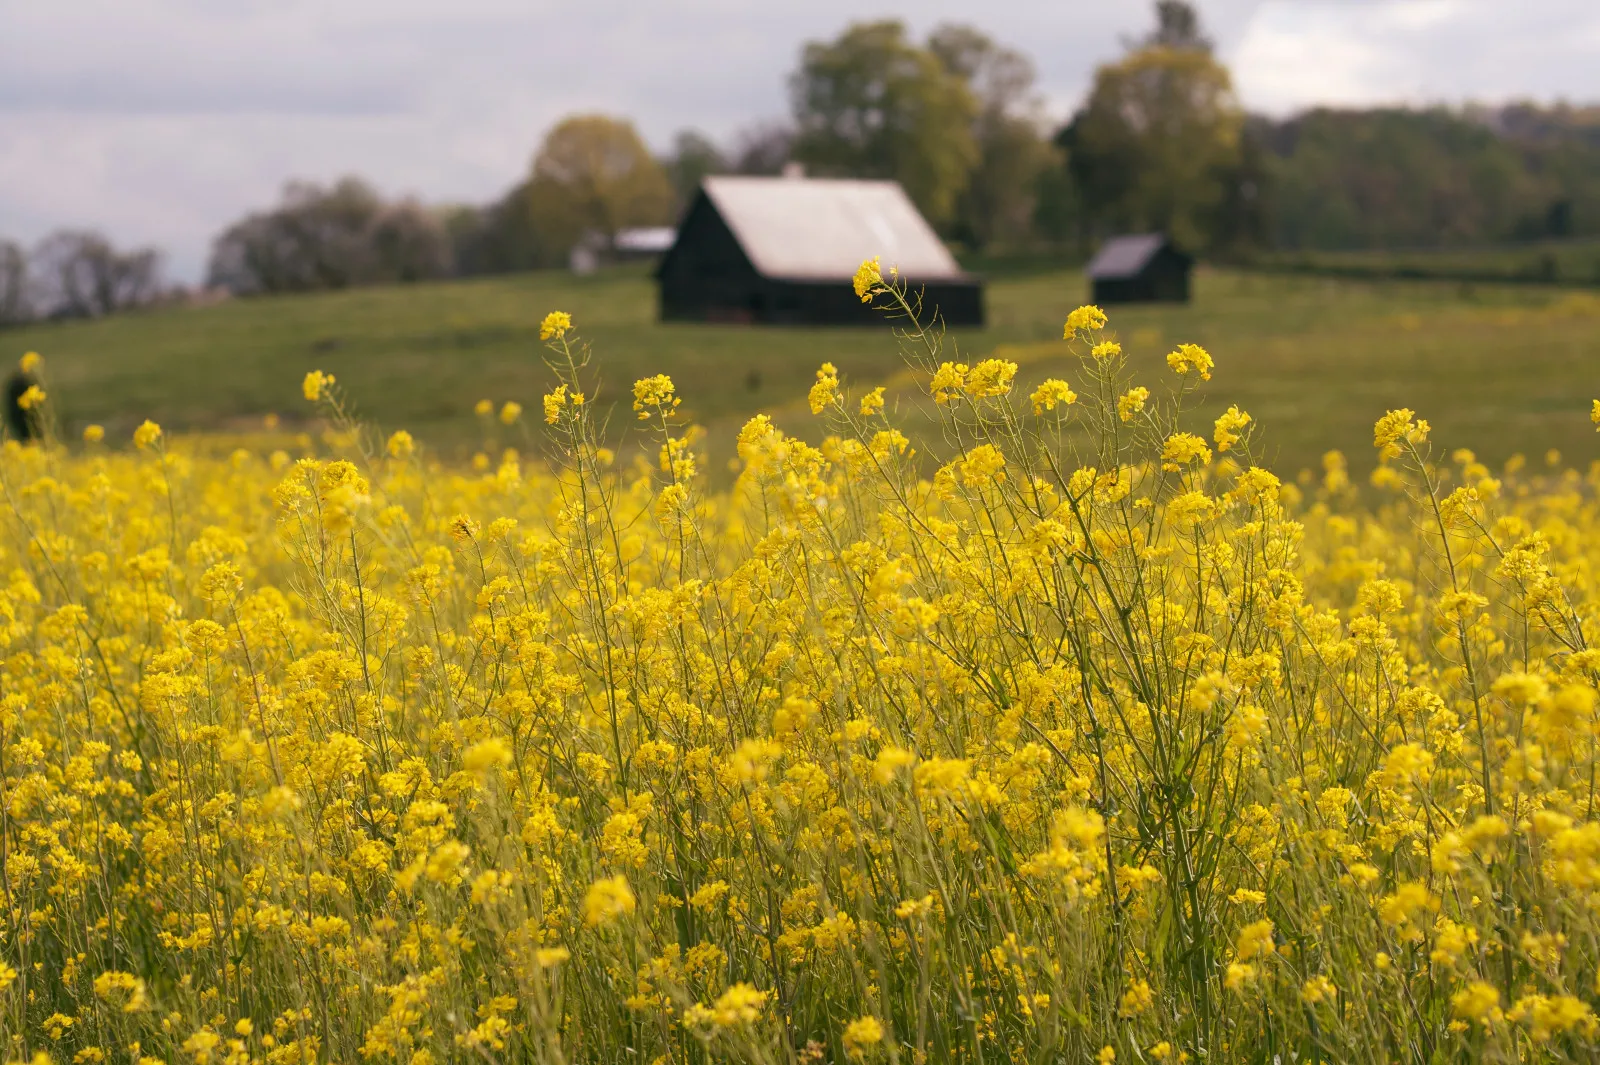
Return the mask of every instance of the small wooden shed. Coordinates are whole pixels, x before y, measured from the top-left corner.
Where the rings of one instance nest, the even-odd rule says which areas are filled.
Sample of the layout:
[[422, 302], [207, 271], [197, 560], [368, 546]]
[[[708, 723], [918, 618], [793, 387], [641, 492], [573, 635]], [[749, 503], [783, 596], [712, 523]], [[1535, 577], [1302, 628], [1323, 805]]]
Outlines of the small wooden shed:
[[896, 182], [786, 177], [718, 176], [706, 178], [687, 210], [674, 243], [658, 267], [661, 319], [804, 325], [860, 325], [882, 320], [881, 313], [862, 303], [853, 291], [852, 278], [862, 261], [877, 256], [886, 275], [892, 265], [921, 297], [928, 317], [935, 313], [950, 326], [981, 326], [984, 316], [981, 281], [965, 272]]
[[1116, 236], [1103, 244], [1085, 269], [1092, 286], [1091, 299], [1097, 305], [1136, 302], [1187, 302], [1190, 297], [1190, 280], [1193, 258], [1176, 247], [1168, 237], [1159, 233]]

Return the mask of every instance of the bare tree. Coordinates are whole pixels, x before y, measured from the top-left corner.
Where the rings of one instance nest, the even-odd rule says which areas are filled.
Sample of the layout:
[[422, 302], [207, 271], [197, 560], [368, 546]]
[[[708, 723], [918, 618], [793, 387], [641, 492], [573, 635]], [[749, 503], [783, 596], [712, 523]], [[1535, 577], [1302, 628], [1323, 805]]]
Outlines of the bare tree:
[[248, 216], [216, 238], [208, 271], [209, 282], [241, 294], [336, 289], [360, 283], [370, 272], [366, 233], [383, 206], [376, 192], [359, 179], [347, 178], [328, 189], [311, 183], [293, 182], [286, 186], [279, 207]]
[[98, 317], [151, 304], [162, 296], [162, 258], [154, 248], [139, 248], [121, 253], [101, 233], [84, 230], [61, 230], [46, 237], [33, 252], [34, 277], [40, 291], [39, 308], [53, 317]]
[[243, 294], [322, 290], [393, 281], [412, 281], [448, 275], [452, 267], [449, 235], [441, 219], [410, 200], [388, 205], [368, 183], [349, 176], [330, 187], [301, 182], [289, 183], [277, 208], [252, 214], [229, 228], [215, 240], [208, 269], [209, 283]]
[[781, 173], [791, 159], [796, 135], [792, 127], [784, 123], [769, 122], [746, 129], [738, 136], [734, 156], [734, 171], [741, 174], [774, 175]]
[[14, 242], [0, 240], [0, 326], [19, 324], [30, 320], [34, 316], [29, 287], [28, 261], [24, 250]]
[[372, 220], [367, 234], [374, 280], [384, 282], [412, 282], [446, 276], [453, 272], [454, 258], [450, 235], [440, 215], [427, 209], [415, 200], [407, 199], [386, 207]]

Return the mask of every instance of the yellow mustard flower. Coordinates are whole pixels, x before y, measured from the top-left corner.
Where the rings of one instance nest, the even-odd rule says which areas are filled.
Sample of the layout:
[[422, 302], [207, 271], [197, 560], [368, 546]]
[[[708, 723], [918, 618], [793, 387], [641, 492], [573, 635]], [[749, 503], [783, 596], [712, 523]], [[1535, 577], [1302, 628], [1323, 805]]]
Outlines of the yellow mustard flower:
[[302, 383], [302, 390], [306, 401], [317, 402], [325, 395], [328, 388], [335, 384], [335, 376], [314, 369], [306, 374]]
[[853, 278], [853, 290], [862, 303], [869, 303], [872, 296], [882, 289], [884, 284], [878, 256], [861, 262]]
[[152, 421], [146, 419], [135, 431], [133, 435], [133, 441], [136, 447], [142, 450], [152, 447], [162, 438], [162, 432], [161, 427]]
[[1104, 328], [1107, 323], [1107, 317], [1099, 307], [1091, 305], [1077, 307], [1067, 318], [1064, 326], [1063, 339], [1071, 339], [1080, 332], [1093, 331]]
[[569, 313], [560, 311], [552, 311], [545, 316], [540, 325], [540, 340], [562, 339], [573, 327], [572, 319]]

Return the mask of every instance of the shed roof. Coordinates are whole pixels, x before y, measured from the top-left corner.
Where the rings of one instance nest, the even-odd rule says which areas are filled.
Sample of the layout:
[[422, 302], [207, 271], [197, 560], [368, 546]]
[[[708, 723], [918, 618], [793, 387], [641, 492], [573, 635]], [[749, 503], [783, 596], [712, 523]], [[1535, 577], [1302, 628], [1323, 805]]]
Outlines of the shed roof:
[[673, 226], [627, 227], [619, 230], [613, 239], [613, 246], [619, 251], [642, 253], [661, 253], [669, 250], [676, 237], [676, 230]]
[[1167, 237], [1159, 232], [1115, 237], [1105, 242], [1085, 268], [1090, 279], [1112, 279], [1133, 277], [1140, 273], [1169, 242]]
[[893, 265], [909, 280], [965, 278], [958, 264], [897, 182], [783, 177], [717, 176], [704, 179], [703, 189], [755, 267], [768, 277], [814, 280], [850, 279], [863, 260], [879, 256], [885, 272]]

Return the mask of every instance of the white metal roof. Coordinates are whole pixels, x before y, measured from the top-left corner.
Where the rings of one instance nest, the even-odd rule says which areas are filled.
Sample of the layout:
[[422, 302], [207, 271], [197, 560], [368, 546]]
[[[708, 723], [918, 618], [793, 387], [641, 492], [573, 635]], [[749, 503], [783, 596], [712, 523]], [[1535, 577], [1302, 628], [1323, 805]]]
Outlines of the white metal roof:
[[1125, 278], [1138, 274], [1167, 241], [1159, 232], [1115, 237], [1105, 242], [1086, 267], [1086, 273], [1091, 278]]
[[864, 259], [879, 257], [885, 274], [894, 265], [910, 281], [964, 278], [958, 263], [896, 182], [786, 177], [717, 176], [704, 179], [703, 188], [758, 271], [770, 277], [834, 281], [851, 277]]
[[629, 227], [618, 230], [613, 240], [613, 245], [617, 250], [644, 253], [661, 253], [669, 250], [676, 238], [676, 230], [673, 226]]

